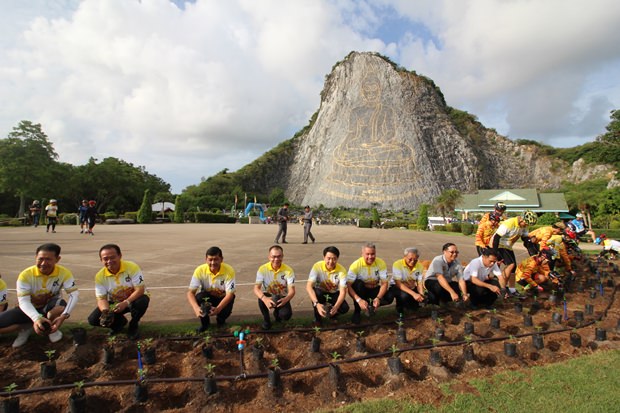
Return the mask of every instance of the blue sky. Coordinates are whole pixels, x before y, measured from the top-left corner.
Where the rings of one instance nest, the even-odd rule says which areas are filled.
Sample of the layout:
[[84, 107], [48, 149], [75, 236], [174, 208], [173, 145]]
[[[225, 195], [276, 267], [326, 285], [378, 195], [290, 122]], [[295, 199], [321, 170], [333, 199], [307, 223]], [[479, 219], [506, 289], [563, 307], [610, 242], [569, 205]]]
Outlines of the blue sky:
[[620, 51], [617, 30], [620, 25], [620, 4], [614, 0], [460, 0], [372, 0], [199, 0], [187, 2], [163, 0], [3, 0], [0, 21], [0, 134], [3, 138], [23, 118], [41, 123], [63, 161], [81, 165], [91, 156], [100, 160], [111, 155], [142, 166], [172, 184], [175, 193], [225, 168], [238, 169], [301, 129], [319, 106], [325, 75], [352, 50], [380, 52], [401, 66], [433, 79], [443, 92], [448, 104], [476, 115], [483, 124], [511, 138], [533, 139], [556, 146], [575, 146], [595, 139], [609, 122], [609, 111], [620, 108]]

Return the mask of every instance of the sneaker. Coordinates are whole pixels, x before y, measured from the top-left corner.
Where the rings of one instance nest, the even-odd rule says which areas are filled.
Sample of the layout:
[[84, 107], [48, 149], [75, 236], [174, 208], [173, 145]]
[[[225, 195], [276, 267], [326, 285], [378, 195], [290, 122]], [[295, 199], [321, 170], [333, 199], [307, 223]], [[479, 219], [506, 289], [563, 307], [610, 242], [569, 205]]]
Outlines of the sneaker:
[[18, 348], [22, 346], [27, 342], [29, 337], [33, 331], [32, 327], [28, 327], [28, 328], [20, 330], [17, 335], [17, 336], [12, 345], [13, 348]]
[[519, 299], [525, 299], [526, 297], [521, 293], [517, 290], [513, 291], [515, 292], [510, 292], [510, 296]]
[[48, 335], [50, 342], [55, 343], [61, 340], [63, 336], [62, 332], [59, 330], [57, 330], [57, 331]]

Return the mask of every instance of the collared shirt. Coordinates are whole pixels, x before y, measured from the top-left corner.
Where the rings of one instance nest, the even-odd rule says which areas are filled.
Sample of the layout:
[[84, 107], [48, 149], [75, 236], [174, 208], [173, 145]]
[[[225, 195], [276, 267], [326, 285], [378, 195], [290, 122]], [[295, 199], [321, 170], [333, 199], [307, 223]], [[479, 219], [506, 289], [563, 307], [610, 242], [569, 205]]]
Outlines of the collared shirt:
[[283, 263], [278, 270], [274, 270], [270, 261], [260, 267], [257, 272], [255, 284], [260, 285], [264, 292], [276, 295], [284, 296], [288, 294], [288, 289], [290, 286], [294, 286], [295, 280], [295, 274], [292, 268]]
[[196, 268], [190, 281], [189, 290], [195, 293], [200, 289], [215, 297], [223, 297], [227, 294], [234, 294], [235, 290], [236, 274], [232, 266], [225, 263], [221, 263], [220, 268], [217, 274], [212, 273], [207, 263], [205, 263]]
[[538, 245], [542, 248], [551, 247], [548, 243], [549, 239], [554, 235], [552, 226], [544, 226], [536, 229], [530, 232], [528, 236], [536, 236]]
[[546, 275], [550, 273], [550, 269], [547, 263], [538, 264], [533, 256], [522, 261], [517, 267], [515, 273], [515, 277], [516, 281], [520, 281], [521, 279], [525, 279], [528, 284], [533, 287], [539, 286], [533, 277], [538, 273]]
[[603, 242], [603, 246], [604, 250], [614, 250], [612, 251], [620, 252], [620, 242], [615, 240], [605, 239]]
[[73, 276], [70, 270], [60, 265], [56, 265], [51, 274], [47, 275], [41, 273], [36, 265], [27, 268], [19, 274], [16, 285], [18, 301], [19, 306], [26, 315], [34, 321], [41, 317], [37, 310], [44, 307], [51, 300], [57, 298], [61, 295], [61, 289], [64, 289], [66, 293], [75, 295], [75, 298], [70, 309], [68, 304], [65, 312], [69, 312], [77, 300], [77, 287]]
[[95, 292], [97, 299], [105, 299], [114, 303], [119, 303], [125, 300], [134, 292], [137, 287], [145, 287], [144, 277], [140, 267], [136, 264], [130, 261], [121, 260], [120, 268], [117, 274], [112, 274], [105, 266], [95, 275]]
[[496, 232], [497, 235], [500, 236], [499, 247], [511, 250], [513, 245], [520, 237], [524, 235], [528, 236], [528, 232], [527, 228], [522, 228], [519, 224], [519, 217], [513, 217], [501, 222], [499, 227]]
[[499, 266], [495, 263], [489, 267], [485, 267], [482, 260], [484, 258], [481, 256], [471, 261], [464, 269], [463, 272], [463, 278], [465, 281], [469, 280], [473, 277], [475, 277], [482, 281], [489, 279], [489, 274], [493, 274], [494, 276], [498, 277], [502, 274]]
[[448, 282], [453, 281], [453, 277], [459, 280], [462, 276], [463, 268], [458, 259], [456, 259], [451, 263], [447, 263], [443, 255], [438, 256], [434, 257], [424, 277], [424, 280], [437, 280], [437, 274], [440, 274], [444, 276]]
[[395, 284], [395, 281], [399, 281], [401, 282], [411, 289], [412, 289], [416, 286], [417, 282], [421, 282], [423, 278], [424, 268], [422, 264], [418, 260], [413, 267], [414, 268], [409, 268], [403, 258], [398, 260], [393, 263], [392, 270], [392, 277], [391, 284]]
[[376, 258], [372, 265], [367, 265], [363, 257], [362, 256], [350, 265], [348, 272], [347, 283], [350, 284], [357, 280], [361, 280], [367, 288], [373, 288], [384, 282], [388, 282], [387, 266], [384, 260]]
[[337, 292], [342, 288], [346, 288], [347, 274], [347, 270], [340, 264], [338, 262], [333, 270], [328, 270], [323, 260], [315, 263], [312, 268], [309, 275], [308, 280], [314, 284], [320, 290], [324, 292], [331, 293]]
[[0, 278], [0, 306], [1, 306], [8, 303], [8, 293], [7, 286], [4, 280]]

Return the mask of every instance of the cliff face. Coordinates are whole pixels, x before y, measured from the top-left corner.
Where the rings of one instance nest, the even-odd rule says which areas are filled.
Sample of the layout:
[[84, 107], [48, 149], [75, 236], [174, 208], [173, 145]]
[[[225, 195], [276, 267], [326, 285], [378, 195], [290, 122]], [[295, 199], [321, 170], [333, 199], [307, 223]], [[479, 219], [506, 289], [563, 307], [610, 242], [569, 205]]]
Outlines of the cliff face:
[[431, 203], [443, 190], [454, 188], [464, 192], [472, 192], [478, 189], [532, 187], [546, 189], [558, 187], [562, 180], [570, 179], [579, 181], [583, 175], [600, 175], [608, 172], [609, 168], [593, 171], [582, 165], [572, 174], [570, 165], [540, 155], [536, 146], [519, 145], [479, 125], [477, 133], [459, 132], [441, 95], [430, 80], [410, 72], [397, 70], [389, 61], [373, 53], [351, 53], [345, 60], [335, 66], [324, 87], [320, 109], [313, 125], [293, 142], [291, 156], [280, 166], [278, 174], [261, 180], [284, 188], [288, 199], [299, 204], [354, 207], [377, 207], [381, 209], [416, 209], [420, 203]]

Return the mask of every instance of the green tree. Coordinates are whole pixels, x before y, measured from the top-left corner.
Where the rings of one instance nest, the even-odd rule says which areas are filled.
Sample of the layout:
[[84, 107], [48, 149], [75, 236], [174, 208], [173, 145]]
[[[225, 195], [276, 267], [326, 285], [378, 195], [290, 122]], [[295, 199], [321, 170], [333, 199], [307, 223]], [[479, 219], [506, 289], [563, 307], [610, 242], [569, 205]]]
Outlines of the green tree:
[[40, 124], [34, 124], [29, 121], [23, 120], [9, 133], [7, 138], [0, 141], [0, 189], [5, 192], [10, 193], [19, 198], [18, 216], [24, 216], [26, 197], [40, 197], [44, 195], [49, 195], [49, 190], [54, 179], [53, 172], [58, 156], [47, 136], [43, 131]]
[[137, 215], [137, 222], [142, 224], [143, 223], [148, 223], [152, 222], [152, 200], [149, 189], [146, 189], [144, 192], [143, 200]]
[[461, 191], [454, 189], [446, 189], [438, 197], [435, 202], [435, 207], [441, 214], [445, 222], [447, 216], [452, 214], [457, 204], [461, 202], [463, 198]]
[[611, 121], [606, 127], [607, 132], [604, 134], [597, 137], [597, 141], [599, 142], [616, 145], [620, 145], [620, 110], [611, 110]]
[[286, 201], [284, 189], [278, 187], [277, 188], [273, 188], [270, 193], [268, 198], [270, 205], [281, 205]]
[[427, 230], [428, 228], [428, 217], [429, 205], [427, 204], [421, 204], [419, 210], [418, 218], [417, 221], [417, 225], [418, 229], [423, 230]]
[[174, 222], [179, 223], [183, 223], [184, 221], [184, 215], [185, 211], [183, 207], [182, 202], [181, 196], [177, 196], [175, 200]]

